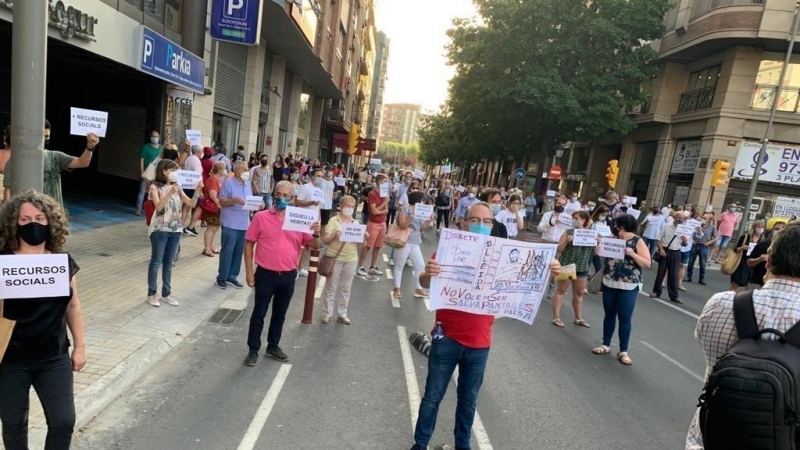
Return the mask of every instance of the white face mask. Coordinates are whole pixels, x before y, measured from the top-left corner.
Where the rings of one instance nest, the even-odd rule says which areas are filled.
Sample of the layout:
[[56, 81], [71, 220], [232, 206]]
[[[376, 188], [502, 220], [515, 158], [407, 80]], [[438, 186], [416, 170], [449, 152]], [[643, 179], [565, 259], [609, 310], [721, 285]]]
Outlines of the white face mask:
[[469, 193], [469, 197], [470, 199], [474, 199], [475, 198], [475, 194], [473, 193]]
[[342, 209], [342, 213], [347, 217], [352, 217], [352, 216], [354, 212], [354, 208], [350, 207], [347, 207]]
[[239, 176], [242, 180], [246, 181], [249, 180], [250, 176], [250, 173], [248, 172], [244, 172], [239, 175]]
[[171, 183], [177, 183], [179, 180], [177, 173], [173, 171], [169, 173], [168, 178]]

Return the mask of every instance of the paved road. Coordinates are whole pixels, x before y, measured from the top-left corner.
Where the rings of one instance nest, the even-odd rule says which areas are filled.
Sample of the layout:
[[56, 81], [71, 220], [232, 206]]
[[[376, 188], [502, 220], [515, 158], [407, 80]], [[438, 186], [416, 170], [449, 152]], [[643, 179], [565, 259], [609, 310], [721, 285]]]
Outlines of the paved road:
[[[369, 449], [408, 449], [412, 444], [412, 418], [426, 375], [426, 358], [405, 345], [407, 333], [431, 328], [432, 316], [422, 301], [406, 296], [396, 308], [389, 297], [390, 283], [384, 277], [377, 282], [356, 279], [351, 305], [352, 326], [318, 324], [318, 314], [313, 325], [301, 325], [303, 285], [299, 284], [286, 324], [282, 346], [292, 359], [288, 366], [262, 357], [255, 369], [242, 366], [250, 305], [241, 319], [229, 326], [206, 323], [83, 431], [73, 447], [79, 450], [104, 449]], [[727, 288], [727, 277], [711, 271], [708, 287], [691, 284], [680, 306], [655, 301], [642, 294], [636, 308], [631, 349], [634, 367], [624, 367], [612, 357], [592, 355], [589, 350], [600, 342], [603, 313], [599, 296], [587, 296], [584, 317], [595, 327], [590, 330], [572, 326], [560, 330], [550, 324], [550, 300], [545, 300], [533, 326], [505, 318], [495, 324], [495, 339], [481, 395], [473, 449], [681, 449], [702, 383], [704, 364], [701, 351], [692, 336], [697, 315], [715, 288]], [[449, 391], [440, 412], [434, 443], [452, 443], [455, 396]], [[405, 293], [411, 293], [411, 268], [405, 269]], [[572, 321], [568, 298], [561, 317]], [[647, 271], [646, 292], [656, 271]], [[425, 245], [432, 250], [434, 236], [427, 236]]]

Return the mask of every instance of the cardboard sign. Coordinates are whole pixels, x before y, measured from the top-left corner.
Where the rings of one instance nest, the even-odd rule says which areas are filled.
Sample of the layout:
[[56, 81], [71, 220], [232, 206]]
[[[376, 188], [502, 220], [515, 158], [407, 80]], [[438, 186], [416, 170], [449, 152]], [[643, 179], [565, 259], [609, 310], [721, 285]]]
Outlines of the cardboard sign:
[[247, 196], [245, 199], [246, 203], [243, 207], [244, 210], [253, 211], [259, 211], [262, 209], [262, 205], [264, 201], [263, 197], [259, 196]]
[[574, 232], [573, 242], [573, 246], [579, 246], [594, 247], [598, 245], [597, 241], [598, 233], [596, 230], [584, 229], [575, 229]]
[[72, 107], [71, 110], [71, 118], [70, 135], [85, 136], [90, 133], [94, 133], [99, 137], [105, 137], [108, 123], [108, 112], [97, 111]]
[[420, 203], [414, 204], [414, 218], [423, 221], [430, 221], [433, 215], [434, 211], [434, 205], [427, 205]]
[[443, 175], [450, 174], [451, 172], [451, 168], [449, 165], [445, 165], [440, 167], [441, 172]]
[[196, 189], [198, 185], [202, 180], [202, 173], [185, 170], [179, 170], [175, 172], [178, 178], [178, 183], [182, 189]]
[[605, 257], [613, 259], [621, 260], [625, 258], [626, 241], [621, 239], [607, 238], [601, 238], [598, 250], [598, 255], [601, 257]]
[[293, 231], [312, 234], [311, 225], [319, 220], [319, 211], [310, 209], [288, 206], [285, 211], [285, 217], [282, 229], [286, 231]]
[[425, 172], [421, 170], [414, 170], [413, 173], [413, 178], [419, 179], [420, 180], [424, 180], [425, 176]]
[[202, 146], [202, 134], [201, 130], [186, 130], [186, 137], [190, 144], [194, 146], [195, 145]]
[[757, 245], [757, 243], [751, 243], [753, 242], [749, 243], [746, 255], [747, 256], [749, 257], [754, 249]]
[[379, 185], [379, 193], [381, 198], [388, 198], [390, 195], [390, 183], [386, 182]]
[[641, 211], [629, 207], [627, 211], [627, 214], [632, 216], [634, 219], [638, 220], [639, 216], [640, 218]]
[[342, 224], [342, 232], [339, 238], [339, 242], [344, 242], [363, 243], [365, 239], [366, 225], [362, 225], [354, 223], [350, 224]]
[[334, 178], [334, 181], [336, 185], [342, 187], [346, 185], [346, 178], [342, 176], [338, 176]]
[[558, 224], [568, 228], [572, 228], [573, 226], [573, 219], [571, 215], [565, 212], [560, 214], [557, 221]]
[[610, 237], [613, 235], [611, 231], [610, 226], [604, 224], [598, 223], [597, 223], [595, 227], [598, 232], [599, 235], [603, 237]]
[[7, 299], [42, 298], [65, 297], [70, 295], [70, 278], [67, 254], [45, 254], [41, 255], [0, 255], [0, 298]]

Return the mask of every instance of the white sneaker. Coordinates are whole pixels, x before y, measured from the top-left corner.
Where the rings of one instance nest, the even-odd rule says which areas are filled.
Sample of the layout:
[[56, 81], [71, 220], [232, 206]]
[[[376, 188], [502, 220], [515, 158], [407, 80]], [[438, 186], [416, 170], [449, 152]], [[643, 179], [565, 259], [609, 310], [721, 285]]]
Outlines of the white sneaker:
[[374, 275], [383, 275], [383, 273], [378, 267], [374, 267], [369, 270], [369, 274]]
[[395, 266], [395, 262], [393, 258], [391, 258], [388, 263], [389, 266]]
[[368, 274], [364, 267], [359, 267], [356, 272], [356, 275], [363, 277], [368, 275]]
[[331, 315], [329, 314], [323, 314], [321, 318], [321, 323], [324, 324], [329, 324]]
[[147, 303], [148, 303], [152, 306], [156, 307], [160, 307], [160, 303], [158, 298], [156, 295], [152, 295], [147, 297]]
[[161, 297], [161, 300], [172, 306], [179, 306], [179, 302], [175, 300], [173, 296], [171, 294], [166, 297]]
[[308, 277], [309, 273], [307, 269], [302, 269], [298, 270], [298, 276]]
[[412, 263], [411, 259], [407, 259], [406, 266], [409, 267], [413, 267], [413, 263]]
[[338, 316], [337, 321], [342, 324], [346, 325], [350, 325], [351, 323], [350, 319], [346, 316]]

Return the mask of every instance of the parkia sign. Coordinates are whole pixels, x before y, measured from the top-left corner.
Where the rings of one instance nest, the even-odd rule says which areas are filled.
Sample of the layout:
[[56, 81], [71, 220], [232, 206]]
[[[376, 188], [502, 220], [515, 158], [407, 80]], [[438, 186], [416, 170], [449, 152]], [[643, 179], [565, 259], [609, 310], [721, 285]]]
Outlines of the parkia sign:
[[[94, 30], [94, 25], [98, 23], [98, 19], [77, 9], [72, 6], [68, 6], [61, 0], [49, 0], [48, 11], [48, 24], [58, 29], [65, 40], [74, 37], [90, 41], [96, 41]], [[0, 5], [13, 10], [14, 0], [0, 0]]]

